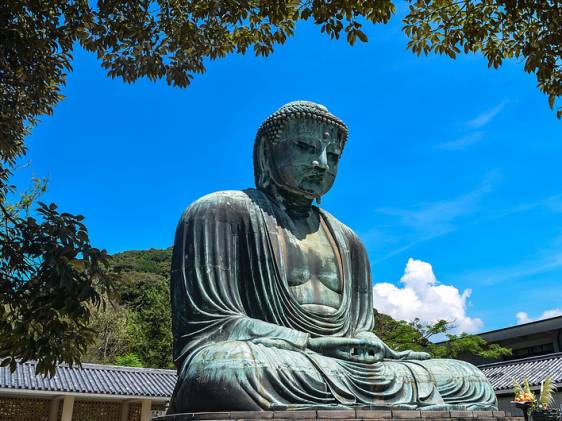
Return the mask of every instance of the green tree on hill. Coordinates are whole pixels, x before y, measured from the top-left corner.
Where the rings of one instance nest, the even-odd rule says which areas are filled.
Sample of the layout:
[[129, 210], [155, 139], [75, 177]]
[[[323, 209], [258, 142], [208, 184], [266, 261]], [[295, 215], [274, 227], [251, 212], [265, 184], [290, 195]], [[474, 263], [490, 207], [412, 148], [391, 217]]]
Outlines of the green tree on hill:
[[[100, 333], [94, 345], [90, 347], [84, 357], [84, 361], [124, 364], [124, 357], [134, 355], [144, 367], [152, 367], [169, 368], [173, 366], [172, 357], [172, 341], [169, 278], [171, 262], [171, 249], [161, 250], [152, 249], [141, 251], [126, 251], [112, 256], [110, 269], [115, 275], [117, 279], [115, 290], [111, 297], [112, 305], [107, 307], [105, 312], [101, 311], [94, 314], [91, 327]], [[104, 346], [108, 342], [110, 346]]]
[[[478, 336], [465, 333], [456, 334], [450, 333], [455, 324], [443, 320], [439, 320], [433, 323], [425, 323], [417, 319], [410, 322], [395, 320], [391, 317], [375, 310], [375, 333], [392, 348], [398, 351], [406, 350], [425, 351], [437, 358], [457, 358], [462, 355], [470, 354], [493, 359], [499, 359], [504, 356], [511, 355], [511, 350], [496, 344], [488, 344], [486, 340]], [[445, 336], [446, 341], [439, 343], [432, 343], [431, 338], [437, 335]]]

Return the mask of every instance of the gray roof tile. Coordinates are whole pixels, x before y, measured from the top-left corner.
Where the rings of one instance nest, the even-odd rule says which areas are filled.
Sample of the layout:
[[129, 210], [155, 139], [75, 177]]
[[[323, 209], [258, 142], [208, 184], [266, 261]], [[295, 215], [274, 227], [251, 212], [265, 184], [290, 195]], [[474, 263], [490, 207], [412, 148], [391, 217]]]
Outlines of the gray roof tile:
[[551, 376], [556, 384], [562, 383], [562, 353], [555, 353], [546, 355], [521, 359], [481, 365], [479, 367], [488, 379], [496, 391], [510, 389], [513, 387], [513, 379], [521, 382], [526, 376], [531, 386], [539, 386], [546, 377]]
[[8, 367], [0, 368], [0, 388], [46, 391], [132, 396], [170, 397], [176, 382], [176, 370], [126, 367], [84, 363], [81, 367], [75, 366], [71, 368], [66, 364], [59, 365], [53, 378], [36, 375], [35, 371], [36, 363], [31, 361], [18, 364], [15, 372], [11, 373]]

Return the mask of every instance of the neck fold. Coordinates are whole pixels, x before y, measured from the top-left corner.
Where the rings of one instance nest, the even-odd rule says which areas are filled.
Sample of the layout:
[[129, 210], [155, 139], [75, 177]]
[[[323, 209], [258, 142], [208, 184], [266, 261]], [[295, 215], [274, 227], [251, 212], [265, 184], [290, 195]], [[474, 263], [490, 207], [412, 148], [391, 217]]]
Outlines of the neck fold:
[[312, 209], [312, 204], [313, 200], [286, 190], [272, 183], [263, 190], [281, 207], [292, 216], [297, 217], [308, 217]]

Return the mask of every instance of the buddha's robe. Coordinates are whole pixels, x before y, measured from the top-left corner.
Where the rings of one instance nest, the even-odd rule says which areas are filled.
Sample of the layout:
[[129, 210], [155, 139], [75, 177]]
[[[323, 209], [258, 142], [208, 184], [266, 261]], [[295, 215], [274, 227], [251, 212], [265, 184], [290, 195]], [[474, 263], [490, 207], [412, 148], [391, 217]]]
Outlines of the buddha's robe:
[[430, 409], [490, 409], [496, 407], [496, 399], [492, 388], [478, 368], [461, 361], [433, 359], [421, 361], [384, 360], [373, 364], [356, 363], [325, 356], [307, 349], [308, 337], [354, 337], [372, 331], [374, 321], [369, 263], [363, 245], [352, 231], [325, 211], [319, 211], [336, 246], [343, 286], [340, 307], [330, 314], [322, 314], [303, 307], [293, 296], [287, 283], [288, 268], [279, 239], [290, 216], [259, 189], [215, 193], [199, 199], [186, 210], [177, 228], [172, 265], [172, 302], [175, 363], [178, 370], [178, 381], [173, 395], [169, 413], [204, 411], [294, 409], [321, 407], [375, 406]]

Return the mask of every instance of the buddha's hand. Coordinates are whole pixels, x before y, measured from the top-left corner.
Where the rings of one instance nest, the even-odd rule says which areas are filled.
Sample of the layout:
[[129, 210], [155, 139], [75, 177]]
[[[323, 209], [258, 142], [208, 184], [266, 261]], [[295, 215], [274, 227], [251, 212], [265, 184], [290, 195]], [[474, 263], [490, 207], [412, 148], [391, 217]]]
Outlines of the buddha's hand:
[[392, 349], [381, 340], [378, 336], [371, 332], [362, 332], [357, 335], [358, 338], [376, 340], [380, 341], [384, 349], [384, 359], [407, 360], [426, 360], [431, 358], [430, 354], [426, 352], [422, 352], [410, 350], [400, 351], [396, 351]]
[[409, 350], [408, 350], [400, 352], [396, 352], [397, 358], [395, 359], [408, 360], [424, 360], [431, 359], [431, 355], [429, 353], [425, 352]]
[[308, 343], [308, 348], [313, 351], [326, 356], [350, 361], [364, 363], [368, 364], [380, 361], [384, 358], [384, 344], [380, 339], [376, 338], [377, 339], [338, 337], [321, 337], [317, 338], [309, 338]]

